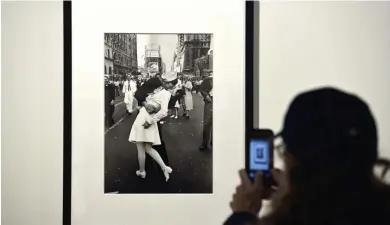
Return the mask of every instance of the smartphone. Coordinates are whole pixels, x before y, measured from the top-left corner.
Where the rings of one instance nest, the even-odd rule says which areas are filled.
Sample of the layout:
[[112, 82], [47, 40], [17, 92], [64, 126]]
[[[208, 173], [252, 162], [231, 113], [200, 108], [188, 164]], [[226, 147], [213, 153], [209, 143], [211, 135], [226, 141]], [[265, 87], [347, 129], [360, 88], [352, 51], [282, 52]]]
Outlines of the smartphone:
[[268, 129], [253, 129], [247, 133], [246, 142], [246, 152], [245, 156], [246, 162], [246, 169], [249, 177], [253, 182], [255, 174], [259, 171], [263, 171], [263, 181], [266, 186], [274, 186], [275, 184], [274, 180], [271, 174], [271, 169], [273, 169], [273, 152], [274, 147], [273, 144], [274, 134], [272, 130]]

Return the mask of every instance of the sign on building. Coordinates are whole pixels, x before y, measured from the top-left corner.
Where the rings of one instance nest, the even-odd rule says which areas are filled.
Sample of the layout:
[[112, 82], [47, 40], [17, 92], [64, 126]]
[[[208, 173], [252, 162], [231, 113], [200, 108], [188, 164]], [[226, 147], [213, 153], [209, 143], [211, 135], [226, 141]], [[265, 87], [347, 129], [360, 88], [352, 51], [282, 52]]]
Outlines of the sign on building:
[[149, 62], [148, 64], [149, 72], [155, 73], [159, 72], [159, 69], [158, 62]]

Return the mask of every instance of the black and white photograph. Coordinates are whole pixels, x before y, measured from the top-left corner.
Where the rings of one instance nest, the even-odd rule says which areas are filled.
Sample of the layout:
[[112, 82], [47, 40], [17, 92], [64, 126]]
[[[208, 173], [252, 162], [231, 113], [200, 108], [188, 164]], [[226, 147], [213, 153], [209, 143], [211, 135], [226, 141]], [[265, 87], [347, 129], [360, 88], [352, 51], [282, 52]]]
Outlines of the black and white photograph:
[[213, 35], [208, 33], [170, 34], [104, 33], [104, 78], [105, 100], [104, 105], [105, 111], [104, 178], [104, 190], [106, 194], [157, 193], [176, 193], [180, 194], [207, 193], [213, 193], [213, 145], [212, 141], [213, 125]]

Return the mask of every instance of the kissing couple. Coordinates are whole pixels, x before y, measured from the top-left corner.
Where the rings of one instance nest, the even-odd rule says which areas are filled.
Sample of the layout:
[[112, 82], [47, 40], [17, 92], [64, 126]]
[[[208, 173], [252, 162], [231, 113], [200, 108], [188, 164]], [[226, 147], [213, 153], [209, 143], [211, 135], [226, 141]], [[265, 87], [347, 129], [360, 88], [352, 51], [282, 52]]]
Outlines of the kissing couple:
[[139, 170], [136, 171], [136, 175], [145, 178], [146, 174], [145, 168], [146, 154], [150, 155], [157, 163], [160, 167], [165, 177], [168, 182], [172, 168], [166, 165], [158, 152], [152, 147], [161, 145], [161, 138], [159, 130], [158, 122], [168, 115], [168, 106], [172, 95], [170, 90], [178, 83], [177, 74], [173, 72], [166, 72], [161, 78], [157, 76], [150, 79], [141, 87], [144, 93], [136, 93], [136, 97], [140, 104], [139, 108], [139, 112], [132, 126], [129, 137], [129, 142], [135, 143], [137, 148], [138, 154]]

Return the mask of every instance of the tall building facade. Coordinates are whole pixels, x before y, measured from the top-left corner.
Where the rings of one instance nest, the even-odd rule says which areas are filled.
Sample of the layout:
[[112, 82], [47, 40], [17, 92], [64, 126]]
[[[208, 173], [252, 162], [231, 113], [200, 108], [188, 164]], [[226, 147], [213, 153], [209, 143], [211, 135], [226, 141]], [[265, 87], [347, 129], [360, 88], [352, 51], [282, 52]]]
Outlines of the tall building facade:
[[104, 55], [104, 74], [107, 75], [113, 75], [113, 70], [114, 66], [113, 59], [112, 44], [112, 40], [109, 34], [105, 34], [105, 38]]
[[210, 45], [212, 38], [212, 34], [178, 34], [178, 39], [177, 46], [174, 58], [174, 65], [172, 66], [176, 71], [180, 70], [180, 72], [191, 73], [189, 74], [197, 75], [198, 61], [204, 61], [205, 56], [207, 56], [210, 49]]
[[[128, 73], [133, 72], [138, 70], [137, 55], [137, 43], [136, 34], [120, 33], [105, 33], [105, 68], [108, 67], [108, 74], [117, 75], [124, 75]], [[112, 70], [110, 74], [110, 67], [112, 64]]]
[[130, 49], [131, 55], [130, 53], [131, 59], [131, 66], [133, 71], [138, 71], [138, 63], [137, 46], [137, 34], [130, 34]]

